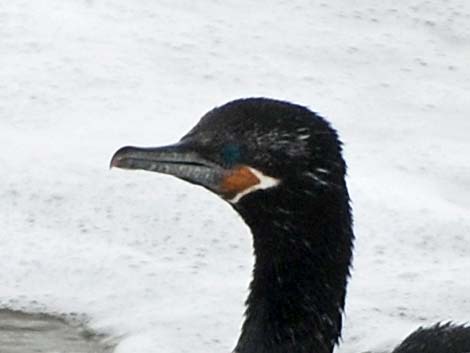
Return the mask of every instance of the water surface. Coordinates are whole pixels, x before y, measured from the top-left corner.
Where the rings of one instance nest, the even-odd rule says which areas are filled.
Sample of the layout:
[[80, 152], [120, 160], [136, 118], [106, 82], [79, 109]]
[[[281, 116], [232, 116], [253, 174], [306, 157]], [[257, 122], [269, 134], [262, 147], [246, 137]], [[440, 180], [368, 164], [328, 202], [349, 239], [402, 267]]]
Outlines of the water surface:
[[112, 346], [103, 342], [103, 338], [96, 335], [82, 326], [69, 323], [62, 319], [43, 314], [29, 314], [21, 312], [8, 310], [0, 310], [0, 353], [110, 353], [114, 350]]

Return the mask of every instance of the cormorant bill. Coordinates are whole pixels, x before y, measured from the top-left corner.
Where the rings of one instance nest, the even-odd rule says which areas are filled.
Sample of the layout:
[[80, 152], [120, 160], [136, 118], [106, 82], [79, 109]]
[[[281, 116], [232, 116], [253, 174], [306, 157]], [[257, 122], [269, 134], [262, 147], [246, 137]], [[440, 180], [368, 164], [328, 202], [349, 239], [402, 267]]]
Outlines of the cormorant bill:
[[[235, 353], [331, 353], [340, 338], [347, 282], [349, 275], [354, 238], [348, 192], [345, 181], [346, 166], [342, 156], [342, 148], [336, 132], [326, 120], [304, 107], [286, 102], [262, 98], [250, 98], [232, 101], [207, 113], [193, 129], [174, 145], [156, 148], [123, 147], [116, 152], [111, 161], [111, 166], [128, 169], [140, 169], [169, 174], [206, 188], [228, 201], [250, 228], [253, 236], [255, 262], [241, 335], [235, 349]], [[394, 353], [457, 353], [470, 352], [470, 327], [438, 324], [430, 328], [417, 330], [395, 349]]]

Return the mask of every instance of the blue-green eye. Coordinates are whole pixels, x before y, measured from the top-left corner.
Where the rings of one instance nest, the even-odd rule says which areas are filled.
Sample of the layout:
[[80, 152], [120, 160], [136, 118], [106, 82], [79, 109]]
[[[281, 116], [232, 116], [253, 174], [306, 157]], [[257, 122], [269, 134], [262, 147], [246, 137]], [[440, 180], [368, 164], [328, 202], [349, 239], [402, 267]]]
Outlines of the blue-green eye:
[[223, 160], [226, 165], [231, 166], [237, 163], [240, 158], [241, 155], [239, 146], [235, 144], [229, 144], [224, 146], [223, 151]]

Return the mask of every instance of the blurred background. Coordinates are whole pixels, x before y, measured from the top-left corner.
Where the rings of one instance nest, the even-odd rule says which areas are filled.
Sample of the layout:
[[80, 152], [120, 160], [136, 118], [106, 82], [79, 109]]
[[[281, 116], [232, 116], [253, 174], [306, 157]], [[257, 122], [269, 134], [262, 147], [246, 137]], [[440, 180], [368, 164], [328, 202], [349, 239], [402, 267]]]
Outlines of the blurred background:
[[332, 122], [344, 142], [357, 238], [353, 273], [349, 288], [341, 352], [388, 351], [418, 326], [446, 320], [470, 321], [469, 281], [470, 261], [470, 69], [470, 3], [464, 0], [438, 1], [246, 1], [55, 0], [19, 1], [0, 2], [0, 257], [2, 262], [0, 308], [81, 318], [93, 330], [116, 338], [119, 343], [116, 352], [226, 352], [232, 350], [238, 337], [252, 264], [250, 232], [230, 207], [206, 191], [162, 175], [109, 170], [110, 156], [122, 145], [160, 145], [177, 141], [207, 110], [239, 97], [265, 96], [304, 104]]

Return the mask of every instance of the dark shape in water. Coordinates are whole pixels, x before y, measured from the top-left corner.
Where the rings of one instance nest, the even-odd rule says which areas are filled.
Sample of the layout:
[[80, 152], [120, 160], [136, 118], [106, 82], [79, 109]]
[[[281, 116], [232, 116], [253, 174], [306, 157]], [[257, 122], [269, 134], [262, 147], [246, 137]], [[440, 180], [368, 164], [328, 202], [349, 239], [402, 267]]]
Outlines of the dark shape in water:
[[[227, 200], [252, 230], [255, 258], [255, 265], [247, 304], [246, 317], [235, 353], [331, 353], [340, 338], [347, 283], [352, 254], [353, 236], [349, 197], [345, 181], [346, 166], [342, 156], [342, 149], [335, 130], [322, 118], [304, 107], [280, 101], [260, 98], [232, 101], [207, 113], [196, 126], [175, 145], [157, 148], [125, 147], [116, 152], [110, 166], [129, 169], [140, 169], [169, 174], [206, 188]], [[436, 325], [426, 329], [420, 329], [408, 337], [394, 352], [399, 353], [455, 353], [470, 352], [470, 327], [449, 325]]]
[[17, 311], [5, 310], [0, 310], [0, 353], [48, 353], [52, 352], [69, 353], [111, 353], [114, 346], [102, 343], [102, 338], [96, 335], [82, 326], [71, 324], [62, 319], [44, 314], [30, 314]]

